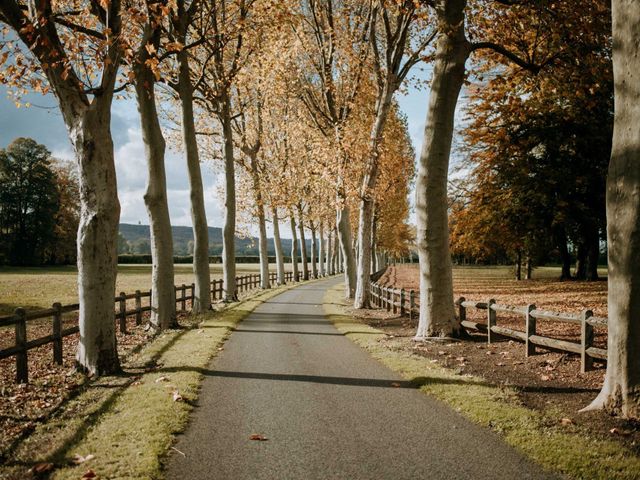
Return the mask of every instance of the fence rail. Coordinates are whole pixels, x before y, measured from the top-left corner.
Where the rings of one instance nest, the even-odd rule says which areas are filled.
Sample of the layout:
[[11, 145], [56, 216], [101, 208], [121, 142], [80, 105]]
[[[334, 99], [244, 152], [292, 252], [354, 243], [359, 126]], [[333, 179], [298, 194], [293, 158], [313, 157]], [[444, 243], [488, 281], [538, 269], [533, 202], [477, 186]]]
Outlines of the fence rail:
[[[17, 308], [12, 315], [0, 316], [0, 327], [15, 326], [15, 345], [4, 349], [0, 349], [0, 360], [14, 356], [16, 360], [16, 383], [28, 383], [28, 350], [48, 344], [53, 344], [53, 359], [56, 364], [63, 365], [63, 338], [79, 332], [79, 325], [63, 328], [63, 314], [77, 312], [79, 308], [79, 304], [62, 305], [57, 301], [52, 308], [28, 312], [22, 308]], [[152, 290], [144, 291], [137, 290], [129, 294], [122, 292], [114, 298], [114, 318], [118, 323], [120, 333], [127, 333], [127, 321], [129, 317], [135, 316], [136, 325], [142, 324], [143, 314], [152, 310], [151, 303]], [[52, 334], [32, 340], [27, 340], [27, 326], [32, 320], [52, 318]], [[174, 286], [176, 293], [176, 303], [179, 312], [187, 312], [187, 301], [194, 301], [195, 284]], [[236, 277], [236, 294], [246, 292], [261, 285], [261, 274], [250, 274]], [[211, 300], [220, 300], [224, 297], [223, 279], [212, 281], [210, 290]], [[293, 282], [293, 272], [285, 272], [285, 282]], [[270, 282], [276, 282], [277, 277], [276, 273], [269, 273]], [[134, 300], [134, 308], [128, 308], [127, 304], [129, 300]], [[300, 280], [303, 275], [299, 274], [296, 281]]]
[[[581, 355], [581, 369], [583, 373], [592, 369], [594, 360], [607, 361], [607, 349], [594, 347], [594, 326], [607, 326], [608, 318], [594, 316], [591, 310], [585, 310], [579, 314], [561, 313], [537, 309], [533, 304], [525, 306], [514, 306], [498, 304], [493, 298], [486, 302], [471, 301], [461, 297], [455, 303], [462, 326], [469, 329], [486, 332], [488, 344], [495, 341], [495, 334], [524, 342], [526, 356], [533, 355], [538, 347]], [[375, 306], [400, 315], [407, 315], [411, 318], [420, 313], [415, 291], [388, 287], [374, 282], [370, 282], [370, 295]], [[538, 321], [553, 321], [580, 325], [580, 343], [572, 342], [539, 335], [536, 330]], [[525, 322], [525, 332], [497, 325], [498, 313], [522, 316]], [[467, 309], [487, 310], [486, 323], [467, 320]]]

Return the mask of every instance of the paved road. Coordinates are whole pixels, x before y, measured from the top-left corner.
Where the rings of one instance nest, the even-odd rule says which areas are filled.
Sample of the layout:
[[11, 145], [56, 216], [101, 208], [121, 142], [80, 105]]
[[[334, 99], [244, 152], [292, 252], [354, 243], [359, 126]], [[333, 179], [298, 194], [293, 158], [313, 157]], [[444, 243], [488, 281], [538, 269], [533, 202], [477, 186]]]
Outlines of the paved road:
[[[187, 455], [172, 454], [167, 467], [169, 479], [431, 479], [533, 479], [550, 478], [504, 443], [492, 432], [472, 424], [440, 402], [411, 388], [395, 388], [390, 384], [401, 380], [395, 373], [380, 364], [341, 334], [324, 318], [321, 303], [326, 289], [338, 281], [332, 279], [292, 289], [263, 304], [241, 324], [206, 372], [199, 402], [186, 433], [179, 437], [176, 448]], [[266, 435], [269, 441], [250, 441], [249, 436], [255, 433]]]

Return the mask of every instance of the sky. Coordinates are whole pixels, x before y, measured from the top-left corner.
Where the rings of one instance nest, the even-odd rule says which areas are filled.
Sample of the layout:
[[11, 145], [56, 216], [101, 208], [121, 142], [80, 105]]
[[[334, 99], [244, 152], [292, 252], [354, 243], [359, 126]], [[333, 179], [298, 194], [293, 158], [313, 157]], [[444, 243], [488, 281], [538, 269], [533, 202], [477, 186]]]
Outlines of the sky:
[[[134, 99], [114, 101], [112, 112], [112, 132], [114, 143], [119, 196], [121, 204], [121, 223], [148, 224], [148, 219], [143, 200], [146, 178], [146, 165], [137, 109]], [[12, 100], [8, 98], [6, 88], [0, 85], [0, 148], [4, 148], [17, 137], [30, 137], [47, 147], [55, 157], [72, 161], [73, 153], [62, 118], [56, 106], [56, 99], [52, 96], [30, 96], [24, 100], [32, 103], [30, 107], [17, 108]], [[188, 184], [185, 161], [180, 152], [167, 148], [166, 162], [170, 216], [173, 225], [191, 226]], [[409, 86], [404, 93], [396, 96], [402, 110], [407, 116], [411, 138], [416, 152], [420, 152], [428, 98], [428, 90]], [[214, 171], [214, 165], [204, 162], [202, 168], [208, 226], [222, 227], [223, 223], [222, 200], [220, 196], [222, 176]], [[283, 237], [288, 233], [284, 228]], [[427, 73], [419, 73], [423, 78]]]

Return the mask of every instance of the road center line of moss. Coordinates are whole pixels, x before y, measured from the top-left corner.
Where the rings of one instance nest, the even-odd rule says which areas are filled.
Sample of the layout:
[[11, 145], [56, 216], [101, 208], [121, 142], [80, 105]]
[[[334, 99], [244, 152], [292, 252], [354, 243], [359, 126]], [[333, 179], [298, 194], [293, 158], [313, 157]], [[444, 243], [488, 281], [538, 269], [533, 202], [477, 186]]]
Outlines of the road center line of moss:
[[[218, 352], [236, 325], [261, 304], [280, 293], [308, 282], [303, 282], [265, 291], [222, 310], [205, 314], [196, 328], [168, 331], [160, 335], [128, 362], [125, 376], [103, 377], [93, 382], [58, 415], [38, 427], [34, 433], [17, 451], [14, 459], [16, 466], [3, 472], [9, 476], [24, 474], [19, 465], [52, 462], [55, 466], [52, 479], [80, 478], [89, 468], [101, 478], [117, 479], [132, 478], [162, 478], [162, 458], [171, 447], [174, 435], [185, 429], [203, 377], [201, 372]], [[72, 459], [85, 458], [90, 455], [91, 460], [75, 466]]]
[[560, 426], [557, 419], [547, 418], [542, 414], [522, 406], [513, 390], [488, 384], [483, 379], [467, 375], [462, 375], [433, 363], [427, 358], [390, 348], [380, 342], [387, 336], [383, 331], [370, 327], [347, 313], [347, 302], [344, 298], [344, 286], [340, 284], [328, 290], [324, 298], [324, 309], [326, 314], [340, 332], [365, 349], [376, 359], [418, 386], [422, 392], [438, 398], [475, 423], [491, 428], [502, 436], [504, 440], [535, 462], [547, 469], [574, 478], [607, 479], [640, 479], [640, 459], [630, 451], [623, 448], [616, 442], [587, 437], [573, 426]]

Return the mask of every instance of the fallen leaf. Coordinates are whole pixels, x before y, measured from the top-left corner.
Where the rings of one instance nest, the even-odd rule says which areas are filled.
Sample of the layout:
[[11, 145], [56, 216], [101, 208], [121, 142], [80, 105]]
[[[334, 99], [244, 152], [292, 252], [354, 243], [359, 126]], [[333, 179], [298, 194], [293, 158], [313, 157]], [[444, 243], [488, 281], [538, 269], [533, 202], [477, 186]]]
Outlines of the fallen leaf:
[[548, 381], [552, 378], [550, 376], [546, 375], [541, 375], [540, 377], [542, 381]]
[[501, 367], [506, 365], [505, 364], [505, 363], [499, 362], [494, 365], [499, 366]]
[[89, 469], [90, 470], [87, 470], [81, 478], [85, 479], [86, 478], [96, 478], [97, 476], [95, 472], [93, 470]]
[[77, 454], [75, 454], [73, 459], [73, 463], [77, 464], [81, 464], [91, 460], [96, 457], [92, 454], [91, 454], [84, 456]]
[[461, 357], [457, 357], [456, 360], [457, 361], [461, 362], [465, 362], [466, 360], [466, 358], [462, 356]]
[[575, 423], [569, 418], [562, 418], [560, 421], [561, 424], [565, 426], [571, 425]]
[[446, 352], [444, 351], [438, 351], [438, 355], [446, 355]]
[[267, 441], [268, 439], [268, 438], [260, 434], [252, 434], [249, 438], [250, 440], [259, 441]]
[[612, 428], [610, 431], [610, 433], [614, 435], [627, 436], [631, 434], [631, 432], [629, 431], [621, 430], [617, 428]]
[[393, 387], [401, 387], [401, 384], [397, 382], [392, 382], [391, 385]]
[[169, 377], [165, 376], [161, 376], [155, 380], [155, 383], [157, 383], [169, 381]]
[[183, 398], [178, 391], [179, 390], [174, 390], [172, 393], [172, 397], [174, 402], [182, 401], [183, 399]]

